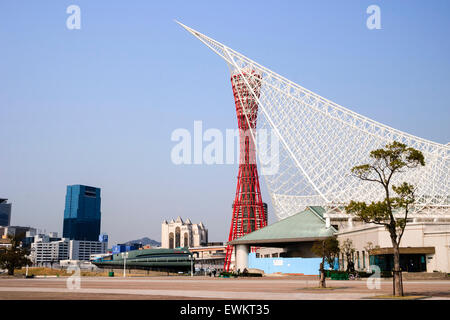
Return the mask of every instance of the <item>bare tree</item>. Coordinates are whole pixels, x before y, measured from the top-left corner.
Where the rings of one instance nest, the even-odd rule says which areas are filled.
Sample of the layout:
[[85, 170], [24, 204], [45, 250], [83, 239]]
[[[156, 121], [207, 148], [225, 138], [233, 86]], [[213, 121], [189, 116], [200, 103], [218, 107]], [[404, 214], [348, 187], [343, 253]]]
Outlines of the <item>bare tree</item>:
[[324, 265], [326, 261], [329, 266], [333, 267], [335, 260], [339, 254], [339, 243], [336, 236], [332, 236], [325, 239], [326, 240], [317, 241], [312, 245], [311, 251], [316, 255], [322, 257], [322, 261], [319, 268], [320, 274], [319, 286], [322, 288], [326, 288], [325, 275], [325, 270]]
[[340, 246], [340, 251], [345, 257], [346, 262], [347, 260], [347, 266], [346, 271], [349, 272], [353, 272], [353, 268], [354, 264], [353, 260], [355, 249], [353, 245], [353, 243], [351, 239], [345, 239], [345, 240]]

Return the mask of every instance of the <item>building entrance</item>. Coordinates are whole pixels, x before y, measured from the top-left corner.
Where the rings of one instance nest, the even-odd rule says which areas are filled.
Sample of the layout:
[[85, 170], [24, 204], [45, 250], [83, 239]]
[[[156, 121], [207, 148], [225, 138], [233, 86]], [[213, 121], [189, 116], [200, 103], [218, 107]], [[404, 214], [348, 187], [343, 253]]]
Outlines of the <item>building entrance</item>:
[[[400, 254], [400, 266], [402, 271], [407, 272], [426, 272], [426, 254]], [[393, 254], [382, 254], [378, 255], [374, 255], [370, 256], [370, 265], [376, 265], [380, 267], [381, 271], [392, 271], [394, 264]]]

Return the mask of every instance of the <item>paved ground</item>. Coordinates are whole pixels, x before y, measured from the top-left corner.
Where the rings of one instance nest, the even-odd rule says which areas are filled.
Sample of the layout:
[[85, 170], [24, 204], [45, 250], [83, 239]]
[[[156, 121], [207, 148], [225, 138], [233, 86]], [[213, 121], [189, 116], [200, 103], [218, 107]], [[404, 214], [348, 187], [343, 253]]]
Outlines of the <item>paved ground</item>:
[[[0, 278], [0, 300], [11, 299], [139, 299], [162, 299], [166, 300], [191, 299], [218, 299], [297, 300], [347, 300], [372, 298], [376, 296], [392, 294], [392, 280], [380, 280], [380, 289], [368, 289], [366, 280], [344, 281], [327, 281], [328, 289], [318, 289], [318, 280], [306, 277], [291, 276], [289, 277], [276, 277], [227, 279], [203, 277], [162, 277], [140, 278], [95, 278], [89, 277], [81, 278], [80, 289], [68, 289], [67, 284], [68, 278], [36, 278], [32, 279], [10, 278]], [[404, 281], [404, 290], [407, 295], [427, 296], [427, 299], [443, 299], [450, 300], [450, 280], [428, 280], [426, 281]]]

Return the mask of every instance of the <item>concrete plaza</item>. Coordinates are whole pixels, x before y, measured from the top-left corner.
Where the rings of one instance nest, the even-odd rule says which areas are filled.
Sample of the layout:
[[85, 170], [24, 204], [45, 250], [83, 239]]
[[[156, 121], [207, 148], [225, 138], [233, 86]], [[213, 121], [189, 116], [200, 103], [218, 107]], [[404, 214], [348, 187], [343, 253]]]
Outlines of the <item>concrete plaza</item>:
[[[130, 277], [126, 278], [86, 277], [81, 277], [79, 289], [68, 289], [67, 282], [69, 277], [51, 278], [38, 278], [30, 279], [1, 277], [0, 282], [0, 300], [11, 299], [57, 299], [61, 300], [86, 299], [102, 300], [107, 299], [160, 299], [169, 300], [188, 299], [192, 300], [209, 299], [216, 300], [227, 299], [236, 300], [240, 299], [251, 300], [344, 300], [371, 299], [385, 295], [390, 295], [392, 291], [392, 279], [381, 279], [379, 289], [369, 289], [366, 280], [349, 280], [345, 281], [327, 280], [327, 289], [318, 289], [318, 283], [317, 278], [296, 276], [228, 279], [220, 278], [175, 276], [173, 277]], [[450, 280], [413, 280], [404, 282], [404, 290], [406, 295], [413, 296], [421, 296], [425, 299], [441, 299], [450, 300]]]

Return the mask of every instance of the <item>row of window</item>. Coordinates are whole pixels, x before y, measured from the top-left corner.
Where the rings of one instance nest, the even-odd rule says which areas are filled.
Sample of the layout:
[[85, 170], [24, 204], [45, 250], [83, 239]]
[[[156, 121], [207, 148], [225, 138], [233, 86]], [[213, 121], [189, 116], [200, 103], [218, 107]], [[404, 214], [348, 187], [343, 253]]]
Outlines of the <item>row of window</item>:
[[[365, 251], [361, 251], [361, 255], [359, 250], [355, 252], [353, 252], [351, 256], [351, 260], [355, 263], [355, 268], [358, 269], [365, 269], [366, 267], [366, 260], [367, 256]], [[341, 258], [339, 259], [343, 262], [346, 261], [346, 258], [344, 254], [341, 254]]]

